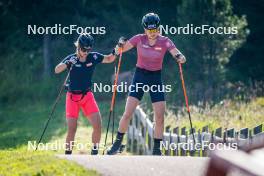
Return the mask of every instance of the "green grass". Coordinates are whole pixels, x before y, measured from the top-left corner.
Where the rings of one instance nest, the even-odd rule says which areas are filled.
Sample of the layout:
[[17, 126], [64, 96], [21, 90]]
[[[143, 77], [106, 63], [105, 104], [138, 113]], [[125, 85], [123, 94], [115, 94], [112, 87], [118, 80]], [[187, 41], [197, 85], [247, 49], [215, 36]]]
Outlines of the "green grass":
[[[1, 122], [0, 125], [0, 140], [2, 141], [0, 144], [0, 149], [17, 148], [26, 145], [28, 141], [33, 141], [38, 140], [41, 134], [51, 109], [52, 103], [42, 103], [38, 103], [26, 104], [20, 103], [0, 109]], [[54, 140], [60, 139], [64, 137], [67, 130], [65, 115], [65, 109], [63, 100], [61, 100], [56, 109], [54, 116], [50, 122], [43, 139], [43, 142], [48, 142]], [[98, 103], [101, 112], [103, 125], [103, 132], [102, 136], [103, 138], [106, 131], [106, 127], [107, 125], [110, 101], [103, 101]], [[115, 129], [116, 131], [120, 117], [123, 112], [124, 106], [124, 99], [117, 102], [115, 110]], [[90, 134], [92, 129], [87, 119], [80, 113], [78, 124], [78, 130], [82, 128], [86, 128], [88, 130], [85, 132]], [[90, 140], [90, 139], [86, 137], [86, 140]], [[77, 130], [77, 135], [79, 133]]]
[[[228, 128], [234, 128], [238, 130], [245, 127], [252, 128], [256, 126], [264, 123], [264, 97], [260, 97], [252, 100], [248, 102], [243, 102], [228, 100], [224, 100], [217, 104], [213, 105], [206, 105], [206, 107], [190, 106], [191, 115], [193, 123], [195, 128], [200, 129], [204, 126], [208, 125], [210, 130], [215, 129], [219, 127]], [[168, 108], [167, 114], [165, 120], [165, 126], [171, 126], [171, 128], [178, 126], [181, 127], [185, 126], [190, 129], [188, 115], [186, 112], [186, 108], [184, 107], [177, 111], [171, 109], [173, 108]]]
[[[31, 103], [19, 102], [15, 104], [3, 107], [0, 110], [1, 123], [0, 124], [0, 175], [64, 175], [96, 175], [95, 171], [88, 171], [82, 167], [68, 161], [56, 158], [54, 154], [60, 154], [64, 153], [64, 150], [58, 150], [40, 151], [28, 150], [28, 141], [37, 141], [39, 138], [46, 122], [52, 106], [52, 103], [44, 102]], [[65, 140], [67, 129], [65, 115], [65, 108], [64, 97], [60, 101], [56, 109], [53, 119], [51, 120], [43, 139], [43, 144], [48, 142], [53, 143], [57, 141], [63, 143]], [[80, 114], [76, 136], [76, 141], [80, 143], [91, 143], [92, 128], [87, 119], [80, 112]], [[103, 129], [101, 144], [103, 144], [107, 125], [110, 101], [102, 101], [98, 103], [102, 115]], [[115, 130], [116, 132], [119, 120], [124, 108], [124, 100], [118, 100], [116, 106], [115, 112], [116, 116], [115, 123]], [[87, 148], [81, 151], [74, 150], [73, 153], [81, 153], [90, 154], [90, 148]], [[108, 136], [108, 146], [111, 142], [111, 131]]]
[[33, 152], [18, 149], [14, 150], [0, 150], [0, 175], [11, 176], [21, 176], [19, 175], [28, 176], [33, 176], [31, 175], [39, 176], [53, 176], [57, 175], [84, 176], [93, 176], [100, 175], [95, 171], [91, 170], [87, 170], [75, 163], [65, 160], [59, 159], [51, 152], [44, 152], [36, 151], [38, 152]]
[[[48, 118], [48, 115], [51, 108], [51, 103], [37, 103], [27, 104], [19, 103], [14, 105], [6, 107], [0, 111], [1, 118], [0, 131], [1, 135], [0, 136], [1, 143], [0, 144], [0, 149], [17, 148], [27, 144], [28, 141], [33, 141], [38, 139], [41, 134], [42, 130], [43, 130], [44, 124]], [[44, 138], [42, 142], [47, 142], [54, 136], [60, 136], [66, 132], [66, 128], [65, 119], [63, 118], [64, 114], [63, 110], [64, 106], [60, 103], [56, 110], [55, 115], [50, 123]]]

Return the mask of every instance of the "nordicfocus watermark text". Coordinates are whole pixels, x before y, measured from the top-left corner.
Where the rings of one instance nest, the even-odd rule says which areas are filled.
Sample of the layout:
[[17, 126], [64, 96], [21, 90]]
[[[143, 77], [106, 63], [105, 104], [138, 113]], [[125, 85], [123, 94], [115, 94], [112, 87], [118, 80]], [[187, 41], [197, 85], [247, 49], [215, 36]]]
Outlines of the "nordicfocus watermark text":
[[66, 150], [66, 146], [72, 146], [70, 147], [74, 148], [79, 151], [93, 148], [102, 149], [103, 147], [103, 145], [101, 144], [97, 144], [95, 145], [91, 143], [81, 143], [77, 141], [72, 141], [68, 144], [60, 141], [56, 141], [48, 143], [38, 143], [38, 145], [36, 141], [28, 141], [27, 151], [28, 150], [35, 150], [37, 146], [38, 150], [46, 150], [44, 151], [53, 150]]
[[80, 34], [82, 33], [86, 33], [96, 35], [101, 35], [106, 34], [106, 28], [102, 26], [96, 26], [98, 27], [93, 26], [89, 26], [83, 27], [76, 25], [63, 26], [62, 24], [56, 24], [53, 26], [47, 26], [29, 25], [27, 27], [27, 34], [30, 35], [35, 35], [37, 34], [42, 35], [47, 34], [58, 35], [62, 34], [67, 35], [76, 33]]
[[[170, 85], [146, 85], [142, 83], [137, 83], [134, 85], [128, 85], [128, 83], [126, 82], [121, 82], [120, 84], [116, 86], [116, 91], [119, 92], [137, 92], [142, 91], [147, 92], [151, 91], [152, 92], [171, 92], [172, 90], [172, 86]], [[115, 88], [115, 86], [113, 85], [105, 85], [101, 83], [94, 83], [93, 88], [93, 92], [113, 92]]]
[[[200, 150], [211, 150], [209, 151], [218, 150], [238, 150], [238, 144], [236, 143], [231, 143], [223, 144], [225, 143], [220, 143], [214, 144], [216, 143], [210, 143], [210, 141], [202, 141], [202, 143], [197, 143], [194, 145], [191, 143], [184, 142], [180, 143], [170, 143], [167, 141], [164, 141], [160, 142], [160, 150], [170, 150], [174, 151], [175, 150], [182, 149], [186, 151], [195, 150], [199, 151]], [[77, 141], [73, 141], [69, 144], [60, 141], [56, 141], [48, 143], [38, 143], [38, 145], [36, 141], [28, 141], [28, 143], [27, 150], [31, 151], [36, 149], [37, 146], [39, 151], [40, 150], [46, 150], [44, 151], [52, 150], [56, 150], [57, 151], [66, 149], [66, 146], [72, 146], [70, 147], [75, 149], [74, 150], [80, 151], [84, 150], [88, 150], [92, 148], [100, 150], [104, 150], [104, 145], [100, 143], [95, 145], [91, 143], [81, 143]]]
[[[161, 25], [160, 28], [160, 32], [161, 34], [180, 35], [182, 34], [187, 35], [200, 35], [209, 34], [214, 35], [212, 34], [225, 35], [234, 35], [238, 34], [238, 27], [236, 26], [213, 26], [206, 24], [198, 26], [196, 26], [193, 24], [186, 24], [186, 26], [177, 26]], [[76, 25], [72, 25], [64, 26], [61, 24], [55, 24], [52, 26], [43, 26], [33, 25], [29, 24], [28, 26], [27, 24], [27, 34], [30, 35], [38, 35], [36, 34], [42, 35], [46, 34], [59, 35], [63, 34], [66, 35], [86, 33], [96, 35], [102, 35], [106, 34], [106, 28], [103, 26], [88, 26], [84, 27]]]
[[236, 143], [226, 143], [228, 144], [220, 143], [210, 143], [210, 141], [203, 141], [200, 143], [195, 143], [195, 145], [192, 144], [194, 143], [170, 143], [167, 141], [163, 141], [161, 142], [160, 143], [160, 150], [164, 149], [167, 150], [173, 150], [182, 149], [187, 151], [188, 150], [205, 150], [207, 149], [212, 151], [213, 150], [238, 150], [238, 144]]
[[206, 25], [196, 26], [192, 24], [188, 24], [185, 26], [180, 26], [174, 27], [176, 26], [162, 25], [160, 27], [160, 33], [168, 35], [168, 34], [175, 35], [185, 34], [186, 35], [200, 35], [209, 34], [214, 35], [212, 34], [225, 35], [234, 35], [238, 34], [238, 27], [236, 26], [226, 27], [228, 26], [219, 26], [215, 27], [215, 26]]

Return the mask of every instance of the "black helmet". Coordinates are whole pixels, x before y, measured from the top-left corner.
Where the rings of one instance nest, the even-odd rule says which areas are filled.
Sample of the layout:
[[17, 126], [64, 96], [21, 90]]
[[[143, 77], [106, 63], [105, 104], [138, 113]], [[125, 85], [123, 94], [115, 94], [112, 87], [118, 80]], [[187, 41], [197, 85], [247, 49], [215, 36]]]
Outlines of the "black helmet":
[[154, 13], [150, 13], [146, 14], [145, 16], [143, 16], [142, 20], [142, 24], [145, 29], [157, 29], [159, 27], [160, 23], [160, 19], [158, 15]]
[[78, 43], [79, 47], [86, 49], [88, 49], [92, 48], [94, 41], [93, 37], [91, 35], [84, 33], [86, 34], [80, 34], [80, 35], [77, 40], [77, 45]]

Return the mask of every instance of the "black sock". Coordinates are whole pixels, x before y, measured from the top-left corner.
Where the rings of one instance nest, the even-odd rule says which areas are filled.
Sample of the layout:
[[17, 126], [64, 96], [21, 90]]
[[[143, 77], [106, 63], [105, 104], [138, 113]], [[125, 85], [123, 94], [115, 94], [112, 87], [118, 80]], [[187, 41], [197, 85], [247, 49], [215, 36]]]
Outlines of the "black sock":
[[65, 150], [65, 155], [71, 155], [72, 154], [72, 150]]
[[116, 140], [118, 140], [122, 142], [123, 138], [125, 133], [121, 133], [118, 131], [116, 138]]
[[163, 140], [161, 139], [154, 138], [154, 145], [153, 150], [160, 150], [160, 142]]

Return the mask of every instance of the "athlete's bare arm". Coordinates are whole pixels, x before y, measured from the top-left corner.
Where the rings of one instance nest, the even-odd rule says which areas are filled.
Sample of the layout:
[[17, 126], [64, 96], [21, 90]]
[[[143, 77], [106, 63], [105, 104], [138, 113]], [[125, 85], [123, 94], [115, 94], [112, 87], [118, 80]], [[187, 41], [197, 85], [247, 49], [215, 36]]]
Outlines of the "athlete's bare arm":
[[55, 68], [55, 73], [57, 74], [63, 72], [67, 67], [68, 66], [64, 63], [59, 63]]
[[110, 55], [104, 55], [104, 59], [103, 59], [102, 63], [112, 63], [116, 58], [116, 56], [112, 54], [108, 54]]
[[67, 68], [67, 65], [73, 65], [78, 61], [74, 58], [71, 58], [58, 64], [55, 68], [55, 73], [57, 73], [57, 74], [62, 72], [63, 71]]
[[134, 47], [129, 41], [128, 41], [127, 40], [123, 46], [122, 52], [124, 52], [128, 51]]

